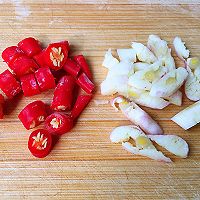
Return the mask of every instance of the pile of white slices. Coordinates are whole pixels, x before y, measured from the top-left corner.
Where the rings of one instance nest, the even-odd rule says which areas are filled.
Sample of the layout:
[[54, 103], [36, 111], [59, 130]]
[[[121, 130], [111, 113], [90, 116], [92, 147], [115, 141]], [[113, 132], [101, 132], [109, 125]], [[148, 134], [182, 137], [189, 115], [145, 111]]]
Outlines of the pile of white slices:
[[[187, 157], [189, 149], [187, 143], [181, 138], [175, 135], [163, 135], [163, 129], [143, 110], [137, 105], [140, 105], [156, 109], [162, 109], [170, 104], [174, 104], [178, 106], [182, 106], [182, 93], [179, 89], [184, 85], [185, 93], [189, 99], [197, 102], [174, 116], [172, 120], [186, 130], [200, 122], [200, 61], [197, 57], [189, 58], [189, 50], [186, 49], [185, 44], [179, 37], [175, 37], [173, 44], [177, 55], [184, 62], [183, 67], [176, 67], [174, 60], [171, 54], [171, 50], [166, 41], [162, 40], [156, 35], [150, 35], [146, 46], [141, 43], [133, 42], [130, 49], [117, 49], [118, 59], [112, 56], [111, 48], [107, 51], [102, 65], [108, 69], [107, 78], [101, 83], [101, 91], [102, 95], [113, 95], [117, 93], [121, 95], [114, 98], [111, 102], [112, 106], [117, 110], [121, 110], [122, 112], [135, 126], [122, 126], [114, 129], [110, 136], [112, 142], [121, 142], [124, 148], [134, 154], [146, 156], [153, 159], [167, 162], [171, 162], [171, 159], [167, 157], [161, 152], [156, 149], [151, 141], [155, 142], [177, 156], [184, 158]], [[135, 140], [136, 147], [129, 143], [130, 139]]]

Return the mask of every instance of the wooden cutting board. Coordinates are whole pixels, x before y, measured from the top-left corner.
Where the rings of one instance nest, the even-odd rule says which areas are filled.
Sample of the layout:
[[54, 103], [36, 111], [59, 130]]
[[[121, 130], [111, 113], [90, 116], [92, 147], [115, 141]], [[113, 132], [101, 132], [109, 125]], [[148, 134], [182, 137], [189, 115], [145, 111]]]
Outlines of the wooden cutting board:
[[[69, 40], [72, 45], [73, 54], [83, 53], [87, 58], [93, 71], [97, 91], [92, 101], [80, 118], [76, 126], [69, 134], [63, 135], [49, 156], [43, 159], [37, 159], [31, 156], [27, 148], [27, 142], [30, 131], [26, 131], [16, 116], [27, 103], [40, 99], [50, 104], [52, 95], [52, 90], [31, 98], [25, 98], [19, 95], [14, 101], [8, 103], [5, 119], [0, 122], [0, 199], [103, 199], [200, 199], [200, 125], [196, 126], [189, 131], [185, 131], [169, 120], [172, 116], [192, 103], [184, 98], [183, 107], [170, 106], [163, 110], [154, 110], [145, 108], [159, 123], [164, 129], [166, 134], [173, 133], [182, 137], [190, 144], [190, 153], [188, 159], [179, 159], [165, 151], [166, 155], [173, 159], [174, 163], [168, 164], [158, 162], [139, 156], [134, 156], [122, 149], [120, 145], [110, 143], [109, 134], [115, 126], [130, 124], [120, 113], [115, 113], [110, 105], [98, 105], [99, 100], [108, 100], [112, 97], [104, 97], [100, 95], [99, 85], [106, 75], [106, 70], [101, 65], [105, 51], [110, 47], [114, 48], [129, 48], [132, 41], [136, 41], [146, 43], [149, 34], [157, 34], [172, 44], [173, 38], [177, 35], [183, 38], [191, 52], [191, 56], [200, 56], [200, 0], [171, 0], [167, 1], [163, 0], [103, 0], [99, 1], [91, 0], [37, 0], [0, 0], [0, 52], [8, 46], [17, 44], [18, 41], [28, 36], [34, 36], [46, 44], [54, 41]], [[1, 59], [1, 72], [7, 67]], [[175, 56], [177, 67], [183, 64]]]

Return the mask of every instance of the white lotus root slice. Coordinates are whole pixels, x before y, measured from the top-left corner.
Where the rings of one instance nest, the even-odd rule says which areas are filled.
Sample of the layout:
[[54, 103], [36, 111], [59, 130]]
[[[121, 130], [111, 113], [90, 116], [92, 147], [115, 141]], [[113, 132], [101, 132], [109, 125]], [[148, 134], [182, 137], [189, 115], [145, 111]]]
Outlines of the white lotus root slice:
[[132, 47], [135, 51], [138, 59], [139, 60], [146, 63], [153, 63], [157, 60], [155, 56], [147, 47], [140, 43], [134, 42], [132, 42]]
[[173, 117], [170, 119], [179, 125], [181, 127], [186, 130], [194, 126], [200, 122], [200, 101], [199, 101], [195, 103], [186, 108], [178, 113]]
[[139, 71], [136, 72], [131, 76], [129, 78], [128, 84], [136, 88], [146, 90], [150, 90], [152, 86], [153, 83], [157, 81], [168, 72], [167, 68], [162, 67], [159, 65], [161, 65], [160, 61], [158, 61], [153, 64], [152, 64], [146, 69]]
[[103, 66], [109, 69], [111, 68], [118, 63], [120, 62], [114, 57], [113, 57], [111, 49], [108, 49], [108, 50], [105, 54], [104, 60], [102, 64], [102, 66]]
[[[110, 137], [111, 141], [115, 143], [122, 143], [122, 146], [128, 151], [136, 155], [140, 155], [148, 157], [152, 159], [167, 162], [172, 162], [170, 158], [166, 157], [162, 152], [158, 151], [157, 150], [150, 140], [140, 128], [136, 126], [128, 125], [130, 126], [121, 126], [116, 128], [111, 132]], [[128, 142], [131, 138], [132, 139], [135, 141], [136, 144], [135, 148], [132, 144]]]
[[128, 76], [129, 72], [133, 69], [134, 65], [133, 67], [133, 63], [129, 62], [121, 61], [115, 65], [111, 68], [109, 70], [107, 76], [107, 78], [115, 76], [124, 75]]
[[148, 42], [147, 41], [147, 46], [154, 54], [157, 58], [163, 57], [168, 53], [169, 49], [166, 41], [165, 40], [161, 40], [159, 36], [155, 35], [149, 35]]
[[152, 119], [150, 115], [149, 115], [136, 104], [134, 102], [130, 102], [128, 101], [124, 98], [120, 96], [115, 98], [114, 98], [111, 103], [111, 104], [115, 109], [116, 111], [121, 110], [124, 115], [132, 122], [136, 125], [137, 125], [148, 134], [163, 134], [163, 131], [156, 121]]
[[134, 49], [130, 48], [131, 49], [117, 49], [117, 53], [119, 57], [120, 60], [123, 61], [121, 60], [131, 62], [136, 62], [136, 53]]
[[179, 38], [178, 36], [174, 38], [173, 44], [175, 51], [177, 55], [181, 60], [185, 61], [185, 59], [189, 57], [190, 51], [186, 48], [185, 44], [186, 43], [182, 41], [180, 37]]
[[186, 158], [188, 154], [189, 150], [189, 148], [187, 142], [180, 137], [175, 135], [149, 135], [148, 137], [153, 141], [157, 143], [157, 144], [161, 146], [173, 154], [182, 158]]
[[171, 96], [164, 98], [167, 100], [172, 104], [179, 106], [183, 105], [182, 104], [182, 96], [183, 96], [181, 91], [179, 90], [177, 91], [173, 94]]
[[158, 81], [153, 84], [151, 89], [150, 91], [150, 95], [160, 97], [168, 97], [174, 93], [182, 86], [188, 75], [188, 73], [186, 69], [182, 67], [180, 67], [176, 69], [171, 71], [165, 75]]
[[101, 86], [101, 94], [104, 95], [112, 95], [118, 92], [119, 92], [123, 94], [127, 94], [128, 88], [128, 77], [125, 75], [121, 75], [119, 76], [115, 76], [107, 78], [102, 82], [100, 88]]

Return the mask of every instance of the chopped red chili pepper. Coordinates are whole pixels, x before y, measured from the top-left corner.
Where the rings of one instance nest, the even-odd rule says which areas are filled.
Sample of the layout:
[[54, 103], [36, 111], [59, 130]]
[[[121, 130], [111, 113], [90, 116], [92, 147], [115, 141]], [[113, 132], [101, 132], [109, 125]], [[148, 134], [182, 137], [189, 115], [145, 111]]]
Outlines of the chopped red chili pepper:
[[37, 126], [44, 121], [47, 115], [46, 113], [45, 104], [41, 101], [35, 101], [29, 104], [19, 113], [18, 117], [23, 124], [26, 129], [31, 129]]
[[16, 46], [9, 46], [11, 47], [7, 47], [2, 53], [2, 57], [5, 62], [8, 63], [14, 60], [19, 57], [23, 56], [25, 54]]
[[15, 73], [18, 78], [26, 74], [32, 73], [33, 72], [37, 69], [39, 68], [39, 67], [34, 60], [25, 56], [23, 56], [16, 58], [16, 59], [8, 64], [8, 65], [13, 72]]
[[40, 89], [40, 91], [44, 91], [50, 89], [55, 88], [55, 86], [56, 86], [54, 77], [51, 72], [49, 68], [40, 68], [35, 72], [35, 76]]
[[51, 70], [52, 73], [55, 79], [56, 83], [64, 76], [67, 75], [66, 71], [62, 69], [61, 70], [55, 71], [56, 70]]
[[79, 117], [79, 116], [85, 108], [92, 98], [92, 95], [79, 95], [71, 112], [71, 115], [73, 119], [75, 119]]
[[0, 88], [4, 95], [5, 96], [10, 99], [11, 99], [21, 91], [20, 83], [16, 80], [14, 76], [9, 70], [5, 70], [4, 72], [0, 74]]
[[52, 138], [51, 134], [47, 131], [43, 129], [39, 129], [32, 132], [29, 137], [28, 143], [28, 147], [33, 156], [40, 158], [46, 157], [50, 152], [52, 148]]
[[38, 84], [34, 75], [35, 74], [27, 74], [25, 75], [20, 78], [22, 90], [23, 90], [24, 96], [26, 96], [26, 97], [35, 95], [40, 94], [40, 92]]
[[86, 93], [91, 94], [95, 87], [95, 86], [92, 82], [87, 76], [84, 72], [78, 77], [77, 82], [77, 83]]
[[33, 58], [37, 64], [41, 67], [47, 67], [45, 60], [45, 50], [41, 51], [38, 55], [37, 53], [34, 57], [33, 55]]
[[87, 75], [90, 80], [92, 80], [92, 74], [86, 61], [85, 57], [82, 55], [76, 55], [78, 56], [74, 56], [74, 60], [80, 65], [83, 72]]
[[59, 81], [55, 89], [54, 94], [53, 100], [51, 104], [51, 108], [54, 110], [61, 111], [66, 110], [70, 110], [71, 108], [73, 97], [73, 91], [75, 84], [74, 78], [73, 77], [68, 75], [69, 76], [63, 76]]
[[55, 134], [57, 135], [61, 135], [68, 132], [69, 131], [73, 128], [73, 119], [68, 115], [67, 115], [60, 113], [53, 113], [46, 118], [45, 123], [45, 127], [49, 133]]
[[0, 95], [0, 104], [3, 104], [5, 100], [3, 95], [1, 93]]
[[65, 65], [63, 67], [64, 70], [71, 75], [75, 77], [77, 77], [80, 71], [81, 67], [74, 61], [70, 58], [69, 57], [66, 61]]
[[32, 57], [37, 54], [41, 52], [42, 50], [42, 49], [38, 40], [34, 39], [36, 38], [28, 37], [30, 38], [26, 38], [21, 41], [18, 43], [18, 47], [29, 57]]
[[3, 104], [0, 104], [0, 119], [3, 119], [4, 115], [3, 108]]
[[65, 63], [67, 59], [68, 55], [68, 51], [69, 47], [67, 42], [60, 42], [58, 43], [53, 43], [48, 46], [45, 51], [45, 61], [47, 66], [52, 69], [57, 70], [61, 69]]

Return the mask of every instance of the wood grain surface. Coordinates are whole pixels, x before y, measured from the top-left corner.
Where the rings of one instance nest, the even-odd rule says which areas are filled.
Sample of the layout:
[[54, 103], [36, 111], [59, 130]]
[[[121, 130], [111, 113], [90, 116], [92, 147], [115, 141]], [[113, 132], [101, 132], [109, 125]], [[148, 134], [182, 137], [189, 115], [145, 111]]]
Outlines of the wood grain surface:
[[[99, 1], [93, 0], [15, 0], [9, 1], [0, 0], [0, 52], [10, 45], [14, 45], [20, 40], [28, 36], [33, 36], [41, 40], [44, 44], [65, 39], [69, 40], [72, 45], [73, 54], [82, 53], [86, 56], [92, 69], [97, 87], [97, 91], [94, 98], [82, 115], [76, 126], [69, 134], [63, 135], [49, 156], [43, 159], [37, 159], [31, 156], [27, 148], [27, 142], [30, 131], [26, 131], [16, 116], [27, 103], [39, 98], [50, 104], [52, 94], [52, 90], [28, 99], [19, 95], [14, 101], [8, 103], [5, 119], [0, 122], [0, 199], [91, 199], [120, 199], [200, 199], [200, 125], [196, 126], [188, 131], [184, 131], [170, 120], [172, 116], [183, 108], [192, 103], [184, 98], [183, 107], [171, 106], [161, 111], [145, 108], [160, 124], [164, 129], [166, 134], [171, 133], [176, 134], [184, 138], [190, 144], [190, 153], [188, 159], [179, 159], [164, 151], [175, 162], [171, 164], [160, 163], [140, 156], [134, 156], [122, 149], [120, 145], [112, 144], [109, 139], [109, 133], [114, 127], [130, 123], [119, 113], [115, 113], [110, 105], [97, 105], [95, 100], [108, 100], [112, 97], [104, 97], [100, 95], [99, 85], [106, 75], [106, 70], [101, 65], [104, 54], [109, 47], [116, 48], [128, 48], [131, 41], [146, 42], [149, 34], [157, 34], [169, 42], [171, 47], [173, 38], [177, 35], [183, 38], [191, 52], [191, 56], [200, 56], [200, 1], [196, 0], [171, 0], [167, 1], [163, 0], [103, 0]], [[5, 70], [6, 66], [0, 59], [1, 71]], [[175, 57], [177, 66], [182, 66], [181, 62]]]

